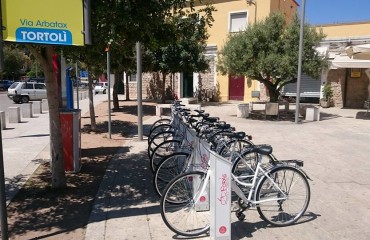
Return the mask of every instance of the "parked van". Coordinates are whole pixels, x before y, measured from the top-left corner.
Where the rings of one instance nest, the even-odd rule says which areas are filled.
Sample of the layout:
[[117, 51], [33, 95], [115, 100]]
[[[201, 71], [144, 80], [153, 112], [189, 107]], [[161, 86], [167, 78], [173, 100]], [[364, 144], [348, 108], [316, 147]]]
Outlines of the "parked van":
[[30, 82], [14, 82], [8, 89], [8, 97], [16, 103], [26, 103], [30, 101], [31, 100], [39, 100], [46, 99], [47, 97], [46, 90], [46, 86], [44, 83]]

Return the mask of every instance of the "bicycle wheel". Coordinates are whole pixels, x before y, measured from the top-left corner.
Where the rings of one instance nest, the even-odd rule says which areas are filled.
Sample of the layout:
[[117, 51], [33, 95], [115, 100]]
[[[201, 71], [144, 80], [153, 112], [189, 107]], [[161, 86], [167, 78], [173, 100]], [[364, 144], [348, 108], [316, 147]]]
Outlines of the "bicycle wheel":
[[161, 132], [155, 135], [149, 143], [148, 146], [148, 156], [149, 158], [152, 154], [155, 148], [160, 144], [166, 141], [171, 140], [173, 139], [176, 134], [174, 131], [163, 131], [165, 132]]
[[257, 205], [257, 210], [263, 220], [275, 226], [287, 226], [292, 224], [298, 220], [304, 213], [309, 205], [310, 197], [310, 186], [304, 174], [296, 168], [291, 166], [281, 166], [272, 170], [268, 175], [281, 190], [281, 192], [267, 177], [263, 177], [258, 185], [256, 193], [256, 201], [264, 201]]
[[167, 118], [163, 118], [163, 119], [156, 120], [152, 125], [149, 131], [149, 136], [150, 134], [155, 127], [159, 125], [166, 124], [170, 124], [172, 120]]
[[149, 133], [148, 138], [148, 144], [150, 144], [150, 143], [155, 136], [159, 133], [167, 131], [173, 131], [173, 129], [172, 125], [168, 124], [163, 124], [159, 125], [153, 128], [151, 132]]
[[184, 152], [177, 152], [165, 157], [164, 157], [160, 163], [159, 163], [154, 175], [153, 176], [153, 180], [154, 188], [159, 197], [161, 197], [164, 190], [169, 182], [184, 171], [185, 164], [190, 155], [190, 153]]
[[157, 168], [158, 165], [164, 157], [168, 156], [180, 150], [181, 142], [182, 141], [176, 140], [167, 140], [169, 141], [165, 141], [158, 145], [152, 152], [149, 158], [150, 162], [150, 166], [153, 172], [154, 173]]
[[209, 210], [201, 210], [203, 206], [200, 204], [206, 204], [205, 199], [206, 199], [201, 192], [205, 179], [206, 173], [196, 171], [194, 172], [188, 172], [180, 175], [171, 181], [166, 188], [161, 199], [161, 215], [164, 222], [169, 229], [178, 234], [184, 236], [197, 236], [205, 233], [209, 230], [210, 218], [210, 214]]

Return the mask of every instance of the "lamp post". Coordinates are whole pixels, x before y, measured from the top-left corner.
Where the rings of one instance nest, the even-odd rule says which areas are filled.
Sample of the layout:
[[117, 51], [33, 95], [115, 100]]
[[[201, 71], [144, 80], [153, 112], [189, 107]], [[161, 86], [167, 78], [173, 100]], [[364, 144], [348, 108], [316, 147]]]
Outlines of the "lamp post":
[[138, 111], [138, 140], [141, 141], [143, 140], [143, 125], [142, 108], [143, 110], [142, 101], [142, 64], [141, 47], [141, 43], [137, 41], [136, 46], [137, 68], [137, 91]]
[[295, 119], [295, 123], [298, 123], [299, 118], [299, 114], [300, 94], [301, 78], [302, 66], [302, 62], [303, 42], [304, 29], [305, 17], [305, 0], [302, 0], [302, 13], [300, 27], [299, 49], [298, 62], [297, 84], [296, 99], [296, 104]]
[[107, 46], [106, 50], [107, 54], [107, 72], [108, 90], [108, 136], [110, 140], [111, 138], [111, 104], [110, 87], [110, 46], [113, 41], [114, 40], [110, 39]]

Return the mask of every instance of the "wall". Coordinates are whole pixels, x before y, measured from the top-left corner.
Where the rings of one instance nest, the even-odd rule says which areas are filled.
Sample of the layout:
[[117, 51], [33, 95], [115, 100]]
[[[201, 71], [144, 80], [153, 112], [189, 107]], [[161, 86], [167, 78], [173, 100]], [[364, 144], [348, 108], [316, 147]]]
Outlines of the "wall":
[[361, 77], [355, 78], [350, 76], [350, 69], [331, 69], [328, 74], [328, 78], [327, 82], [331, 84], [333, 92], [333, 96], [334, 106], [342, 108], [342, 107], [355, 108], [364, 108], [364, 102], [368, 97], [368, 89], [369, 79], [362, 68], [361, 71]]
[[[143, 73], [142, 76], [142, 98], [145, 99], [153, 99], [152, 95], [151, 92], [151, 83], [155, 83], [153, 82], [156, 81], [156, 77], [154, 76], [158, 73]], [[174, 89], [175, 94], [177, 92], [178, 84], [177, 78], [174, 75], [174, 81], [172, 81], [172, 75], [167, 75], [166, 78], [166, 88], [171, 87], [169, 88]], [[137, 97], [137, 82], [135, 81], [131, 81], [133, 82], [129, 82], [129, 91], [130, 99], [136, 99]], [[161, 86], [162, 78], [161, 74], [160, 79], [158, 85]], [[157, 97], [153, 100], [160, 100], [160, 97]], [[160, 89], [155, 89], [158, 90], [158, 94], [160, 93]]]
[[322, 29], [324, 33], [327, 37], [326, 38], [327, 40], [334, 39], [342, 38], [343, 39], [349, 39], [349, 40], [361, 37], [361, 38], [366, 37], [370, 37], [370, 22], [355, 22], [351, 23], [331, 24], [320, 25], [316, 25], [317, 29]]

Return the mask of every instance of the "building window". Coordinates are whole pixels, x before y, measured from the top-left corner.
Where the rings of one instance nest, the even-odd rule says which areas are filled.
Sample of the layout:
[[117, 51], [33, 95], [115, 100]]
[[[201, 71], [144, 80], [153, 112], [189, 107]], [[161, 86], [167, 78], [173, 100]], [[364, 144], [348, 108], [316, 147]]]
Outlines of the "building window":
[[129, 77], [129, 81], [132, 82], [136, 82], [137, 81], [136, 74], [131, 74]]
[[238, 12], [236, 13], [230, 13], [229, 20], [229, 32], [236, 32], [243, 31], [246, 29], [247, 25], [247, 12]]

